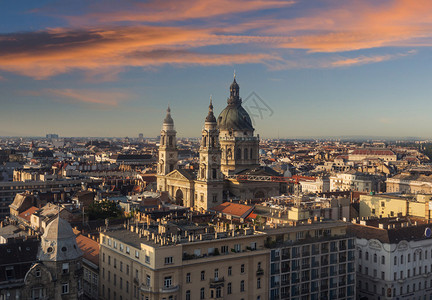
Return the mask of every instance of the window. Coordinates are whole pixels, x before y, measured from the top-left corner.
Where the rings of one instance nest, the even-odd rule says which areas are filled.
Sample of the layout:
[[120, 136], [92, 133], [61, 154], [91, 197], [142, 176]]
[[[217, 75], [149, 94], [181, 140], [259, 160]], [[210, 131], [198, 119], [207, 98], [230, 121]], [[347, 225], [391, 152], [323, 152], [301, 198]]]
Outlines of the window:
[[135, 250], [135, 257], [138, 258], [139, 258], [139, 251], [137, 250]]
[[[409, 253], [407, 256], [407, 262], [410, 262], [411, 260], [411, 256]], [[415, 260], [415, 253], [414, 255], [414, 262]]]
[[245, 266], [243, 263], [241, 266], [240, 272], [243, 274], [245, 271]]
[[221, 298], [222, 296], [221, 288], [219, 285], [216, 289], [216, 298]]
[[384, 280], [385, 278], [385, 272], [382, 271], [381, 274], [381, 279]]
[[261, 287], [261, 278], [257, 278], [257, 289], [260, 289]]
[[149, 287], [151, 284], [151, 279], [150, 275], [146, 275], [146, 285]]
[[173, 257], [171, 256], [169, 257], [165, 257], [165, 264], [172, 264], [173, 262]]
[[369, 253], [366, 251], [365, 255], [365, 259], [368, 260], [369, 258]]
[[103, 262], [105, 262], [105, 253], [103, 253], [102, 259], [103, 257]]
[[167, 288], [171, 287], [172, 285], [172, 277], [170, 276], [168, 276], [164, 278], [164, 287]]
[[235, 252], [241, 252], [241, 244], [235, 244], [234, 247]]
[[62, 266], [62, 273], [64, 274], [68, 274], [69, 272], [69, 263], [63, 263]]
[[404, 260], [403, 259], [403, 255], [401, 255], [400, 258], [400, 263], [403, 264]]
[[359, 259], [362, 259], [362, 250], [359, 250], [358, 254], [359, 252]]
[[111, 258], [112, 257], [108, 256], [108, 265], [111, 265]]
[[120, 271], [123, 272], [123, 262], [120, 262]]
[[232, 274], [232, 268], [230, 265], [228, 268], [228, 276], [231, 276]]
[[373, 258], [374, 263], [377, 263], [377, 254], [374, 254], [374, 260]]
[[129, 293], [129, 281], [127, 281], [126, 284], [126, 293]]
[[69, 283], [64, 283], [66, 284], [62, 284], [62, 294], [68, 294], [69, 292]]
[[202, 288], [200, 290], [200, 299], [205, 299], [205, 290], [206, 289]]
[[385, 256], [382, 256], [381, 259], [381, 264], [385, 264]]
[[240, 292], [244, 292], [245, 290], [245, 284], [243, 279], [240, 284]]
[[394, 272], [394, 281], [398, 280], [397, 279], [397, 274], [398, 273]]
[[120, 289], [124, 288], [123, 287], [123, 279], [124, 278], [120, 277]]
[[187, 290], [186, 293], [186, 300], [190, 300], [191, 298], [191, 294], [190, 290]]
[[35, 276], [37, 277], [41, 277], [41, 271], [38, 267], [35, 271]]
[[394, 265], [397, 265], [397, 257], [395, 255], [394, 260]]
[[186, 276], [186, 283], [190, 283], [191, 281], [191, 273], [187, 273]]
[[114, 274], [114, 280], [113, 281], [115, 287], [116, 283], [117, 274], [114, 273], [113, 276]]
[[205, 271], [201, 271], [201, 281], [204, 281], [205, 279]]
[[232, 294], [232, 286], [231, 282], [227, 284], [227, 294]]
[[126, 253], [129, 254], [130, 254], [130, 247], [128, 246], [126, 246]]
[[224, 254], [228, 253], [228, 246], [221, 246], [221, 253]]
[[115, 257], [114, 259], [114, 267], [115, 269], [117, 264], [116, 263], [117, 261]]
[[126, 268], [126, 274], [129, 275], [129, 265], [127, 265]]
[[[32, 299], [43, 299], [44, 295], [43, 294], [43, 288], [33, 288], [32, 291]], [[3, 299], [10, 299], [7, 295], [6, 298]]]
[[216, 269], [214, 271], [214, 279], [217, 281], [219, 278], [219, 271], [220, 270]]
[[145, 256], [145, 263], [150, 264], [150, 256], [146, 255]]
[[124, 245], [122, 244], [120, 244], [120, 251], [123, 252], [124, 250]]

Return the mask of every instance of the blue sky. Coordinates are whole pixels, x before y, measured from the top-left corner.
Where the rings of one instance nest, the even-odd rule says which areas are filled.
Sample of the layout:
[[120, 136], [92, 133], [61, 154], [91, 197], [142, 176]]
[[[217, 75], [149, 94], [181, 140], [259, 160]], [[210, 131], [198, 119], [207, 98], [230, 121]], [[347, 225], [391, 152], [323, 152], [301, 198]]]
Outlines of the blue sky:
[[[139, 132], [149, 137], [158, 136], [167, 105], [170, 105], [179, 136], [190, 137], [199, 136], [207, 112], [209, 99], [212, 94], [216, 115], [224, 108], [234, 70], [244, 99], [254, 91], [270, 110], [254, 118], [256, 128], [261, 137], [283, 137], [288, 138], [330, 136], [413, 136], [431, 138], [432, 119], [429, 113], [432, 109], [431, 90], [432, 2], [401, 0], [369, 1], [345, 0], [307, 1], [261, 0], [219, 1], [201, 0], [129, 1], [18, 1], [0, 2], [0, 136], [41, 136], [52, 132], [64, 136], [137, 136]], [[245, 105], [254, 114], [258, 113], [249, 100]]]

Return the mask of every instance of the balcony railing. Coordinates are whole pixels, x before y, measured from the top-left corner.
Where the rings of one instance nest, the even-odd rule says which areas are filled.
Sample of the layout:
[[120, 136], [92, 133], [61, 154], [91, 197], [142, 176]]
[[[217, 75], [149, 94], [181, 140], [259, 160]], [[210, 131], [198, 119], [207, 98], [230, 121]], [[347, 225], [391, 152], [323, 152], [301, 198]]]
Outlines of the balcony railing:
[[179, 290], [180, 286], [178, 285], [174, 286], [170, 286], [168, 287], [166, 286], [162, 286], [164, 287], [160, 288], [160, 292], [163, 293], [170, 293], [177, 292]]
[[256, 271], [256, 275], [259, 276], [263, 275], [264, 274], [264, 270], [261, 268], [260, 268]]
[[224, 284], [224, 277], [218, 277], [216, 278], [212, 278], [209, 280], [210, 288], [215, 288], [219, 286], [223, 286]]

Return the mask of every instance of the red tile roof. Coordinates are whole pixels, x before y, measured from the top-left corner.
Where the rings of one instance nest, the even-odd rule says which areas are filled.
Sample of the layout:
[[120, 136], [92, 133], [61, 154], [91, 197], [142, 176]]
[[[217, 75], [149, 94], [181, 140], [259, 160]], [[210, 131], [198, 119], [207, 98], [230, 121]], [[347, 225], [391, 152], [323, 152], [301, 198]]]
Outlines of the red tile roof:
[[19, 217], [27, 221], [28, 222], [30, 222], [31, 215], [36, 211], [40, 209], [39, 208], [32, 206], [34, 207], [31, 207], [25, 211], [18, 215], [18, 217]]
[[213, 211], [240, 218], [245, 218], [252, 212], [253, 208], [252, 206], [229, 202], [225, 202], [211, 209]]
[[84, 258], [98, 266], [99, 264], [99, 244], [98, 242], [80, 234], [75, 238], [79, 247], [83, 253], [83, 258]]

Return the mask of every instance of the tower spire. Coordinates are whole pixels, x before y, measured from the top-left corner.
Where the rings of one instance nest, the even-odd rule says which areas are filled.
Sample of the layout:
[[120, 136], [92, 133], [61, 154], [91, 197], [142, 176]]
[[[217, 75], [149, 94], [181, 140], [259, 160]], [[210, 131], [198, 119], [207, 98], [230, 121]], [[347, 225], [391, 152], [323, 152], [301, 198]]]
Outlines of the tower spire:
[[213, 112], [212, 95], [210, 95], [210, 99], [209, 110], [207, 117], [206, 116], [205, 122], [209, 122], [216, 123], [216, 119]]

